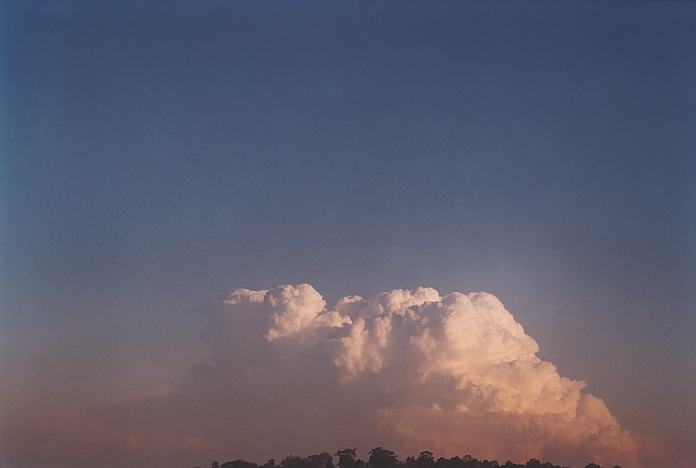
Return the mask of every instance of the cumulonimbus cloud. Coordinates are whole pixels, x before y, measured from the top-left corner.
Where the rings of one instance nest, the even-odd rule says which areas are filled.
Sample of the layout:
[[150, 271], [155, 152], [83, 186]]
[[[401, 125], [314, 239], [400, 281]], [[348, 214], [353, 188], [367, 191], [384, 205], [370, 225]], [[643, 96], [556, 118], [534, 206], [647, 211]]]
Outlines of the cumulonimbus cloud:
[[[322, 446], [355, 445], [349, 436], [383, 442], [408, 453], [428, 448], [444, 454], [472, 453], [476, 456], [520, 460], [536, 457], [576, 463], [592, 460], [638, 467], [638, 446], [628, 431], [622, 429], [601, 399], [583, 391], [584, 382], [561, 377], [554, 365], [537, 357], [538, 345], [492, 293], [442, 294], [431, 288], [385, 292], [366, 299], [356, 296], [345, 297], [328, 309], [323, 298], [311, 285], [304, 284], [259, 291], [239, 289], [217, 298], [200, 311], [210, 320], [203, 338], [213, 351], [215, 364], [205, 371], [219, 380], [216, 385], [230, 390], [228, 407], [242, 420], [249, 421], [246, 441], [239, 437], [239, 447], [255, 447], [266, 432], [252, 420], [266, 414], [281, 440], [307, 445], [303, 440], [325, 439]], [[298, 449], [290, 442], [288, 450]]]
[[[64, 466], [172, 466], [171, 459], [200, 463], [205, 460], [245, 458], [257, 461], [348, 447], [368, 448], [381, 445], [405, 455], [431, 449], [439, 455], [472, 455], [483, 458], [522, 461], [534, 457], [579, 467], [591, 461], [630, 467], [658, 466], [648, 460], [656, 455], [673, 466], [692, 466], [658, 442], [633, 434], [622, 428], [601, 399], [584, 391], [584, 382], [562, 377], [553, 364], [537, 357], [539, 347], [494, 295], [480, 292], [440, 294], [436, 289], [394, 290], [370, 297], [346, 296], [330, 307], [312, 285], [300, 284], [265, 290], [238, 289], [214, 298], [197, 310], [208, 322], [201, 336], [213, 354], [209, 363], [196, 365], [168, 394], [101, 406], [60, 423], [71, 427], [72, 438], [42, 423], [27, 426], [22, 433], [7, 427], [3, 437], [12, 466], [38, 466], [45, 460], [55, 460], [62, 453], [78, 453], [84, 462]], [[28, 452], [17, 451], [27, 434], [44, 434], [51, 443]]]

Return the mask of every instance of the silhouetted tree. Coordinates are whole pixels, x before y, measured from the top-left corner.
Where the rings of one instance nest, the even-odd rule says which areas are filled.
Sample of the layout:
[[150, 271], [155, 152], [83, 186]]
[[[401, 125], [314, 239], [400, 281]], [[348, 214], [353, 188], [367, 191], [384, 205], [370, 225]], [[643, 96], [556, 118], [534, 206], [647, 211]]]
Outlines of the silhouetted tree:
[[283, 459], [280, 464], [280, 468], [305, 468], [305, 459], [302, 457], [293, 455], [289, 455]]
[[340, 468], [354, 468], [355, 464], [356, 456], [356, 448], [346, 448], [341, 450], [337, 451], [336, 455], [339, 457], [338, 466]]
[[[409, 456], [402, 463], [398, 458], [395, 453], [382, 447], [376, 447], [369, 452], [370, 456], [367, 463], [356, 456], [356, 448], [348, 448], [337, 451], [338, 463], [338, 468], [501, 468], [496, 460], [479, 460], [469, 455], [448, 458], [442, 457], [434, 458], [434, 454], [429, 451], [421, 451], [417, 457]], [[212, 468], [335, 468], [333, 458], [329, 453], [324, 452], [310, 455], [305, 457], [292, 455], [287, 456], [277, 466], [273, 458], [261, 466], [241, 459], [226, 462], [220, 467], [217, 462], [213, 462]], [[525, 464], [518, 464], [508, 461], [502, 465], [502, 468], [564, 468], [550, 463], [543, 463], [533, 457]], [[592, 462], [584, 468], [602, 468]], [[622, 468], [617, 465], [612, 468]]]
[[334, 468], [333, 461], [333, 457], [329, 453], [323, 452], [318, 455], [312, 455], [308, 456], [305, 460], [305, 468]]
[[435, 465], [435, 461], [433, 452], [429, 451], [421, 451], [418, 456], [416, 460], [416, 468], [431, 468]]
[[254, 463], [239, 459], [238, 460], [230, 461], [223, 463], [220, 468], [259, 468], [257, 467], [259, 466]]
[[381, 447], [376, 447], [370, 451], [370, 455], [368, 461], [368, 468], [395, 468], [399, 461], [397, 457], [393, 451], [388, 450]]

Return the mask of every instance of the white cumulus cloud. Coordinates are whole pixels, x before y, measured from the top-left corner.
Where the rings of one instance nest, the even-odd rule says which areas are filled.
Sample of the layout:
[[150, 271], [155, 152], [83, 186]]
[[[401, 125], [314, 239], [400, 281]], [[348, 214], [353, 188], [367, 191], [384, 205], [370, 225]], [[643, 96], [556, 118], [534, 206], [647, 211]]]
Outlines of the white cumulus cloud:
[[[311, 285], [303, 284], [258, 291], [239, 289], [213, 301], [204, 311], [211, 324], [204, 337], [214, 352], [216, 365], [210, 369], [220, 385], [235, 390], [228, 395], [228, 406], [248, 420], [268, 413], [276, 428], [288, 428], [298, 439], [323, 441], [324, 445], [357, 444], [345, 435], [361, 432], [361, 439], [390, 443], [393, 447], [409, 453], [428, 448], [449, 454], [471, 453], [480, 456], [525, 460], [530, 457], [549, 458], [561, 462], [597, 461], [638, 467], [638, 448], [630, 433], [620, 427], [601, 399], [583, 391], [586, 383], [561, 376], [554, 365], [537, 357], [539, 346], [494, 295], [482, 292], [441, 294], [432, 287], [385, 292], [366, 299], [359, 296], [343, 297], [331, 308]], [[342, 425], [344, 435], [331, 438], [331, 430], [319, 436], [315, 426], [325, 424]], [[258, 401], [266, 386], [277, 386], [272, 393], [282, 399], [269, 404]], [[250, 421], [247, 448], [265, 432]], [[298, 420], [293, 417], [302, 413], [315, 415], [315, 421]]]
[[381, 444], [404, 456], [428, 449], [445, 456], [470, 454], [477, 457], [524, 462], [532, 457], [578, 467], [592, 461], [608, 466], [651, 467], [658, 464], [683, 467], [694, 466], [660, 442], [623, 429], [601, 399], [585, 391], [585, 382], [561, 376], [555, 365], [538, 357], [539, 345], [494, 295], [484, 292], [443, 294], [432, 288], [388, 291], [368, 298], [347, 295], [330, 307], [319, 292], [307, 283], [260, 290], [238, 289], [215, 298], [197, 309], [207, 322], [201, 337], [212, 353], [209, 363], [195, 365], [168, 394], [104, 405], [53, 423], [73, 428], [69, 431], [55, 431], [43, 424], [20, 426], [2, 437], [7, 441], [22, 441], [30, 434], [45, 435], [55, 442], [29, 457], [25, 452], [7, 449], [13, 466], [41, 466], [62, 455], [51, 452], [50, 447], [84, 455], [85, 465], [170, 467], [172, 457], [193, 462], [211, 457], [221, 460], [244, 458], [256, 461], [351, 447], [364, 451]]

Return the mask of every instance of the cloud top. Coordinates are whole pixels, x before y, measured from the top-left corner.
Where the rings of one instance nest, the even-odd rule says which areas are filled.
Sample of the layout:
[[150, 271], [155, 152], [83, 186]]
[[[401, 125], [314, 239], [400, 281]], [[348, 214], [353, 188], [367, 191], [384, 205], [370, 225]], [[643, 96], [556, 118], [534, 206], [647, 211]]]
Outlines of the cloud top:
[[[329, 416], [344, 413], [346, 401], [361, 408], [348, 417], [350, 424], [364, 429], [377, 440], [386, 440], [407, 453], [431, 447], [447, 454], [471, 453], [475, 455], [522, 460], [532, 457], [581, 462], [590, 460], [638, 467], [637, 446], [630, 434], [622, 429], [601, 399], [583, 391], [586, 383], [561, 376], [554, 365], [537, 357], [539, 347], [496, 296], [485, 292], [441, 294], [433, 288], [388, 291], [366, 299], [355, 295], [342, 298], [328, 309], [322, 296], [308, 283], [257, 291], [238, 289], [212, 301], [203, 311], [211, 325], [203, 337], [213, 350], [219, 367], [239, 370], [238, 376], [253, 376], [253, 381], [237, 380], [238, 395], [250, 394], [254, 385], [265, 385], [262, 376], [287, 389], [286, 400], [302, 412], [304, 403], [314, 405], [311, 411]], [[315, 394], [318, 385], [331, 395], [306, 401], [293, 392], [310, 395]], [[254, 409], [260, 406], [252, 398], [238, 403]], [[294, 430], [311, 437], [313, 432], [299, 424]], [[278, 408], [276, 421], [287, 413]], [[249, 317], [254, 317], [255, 327], [249, 327]]]

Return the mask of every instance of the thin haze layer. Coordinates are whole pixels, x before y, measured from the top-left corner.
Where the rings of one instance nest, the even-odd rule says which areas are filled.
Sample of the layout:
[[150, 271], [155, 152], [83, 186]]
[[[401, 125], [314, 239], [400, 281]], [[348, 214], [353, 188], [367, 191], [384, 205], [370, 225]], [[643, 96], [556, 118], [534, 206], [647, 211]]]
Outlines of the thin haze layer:
[[[481, 292], [441, 294], [433, 288], [388, 291], [368, 298], [346, 296], [328, 309], [324, 298], [308, 283], [265, 290], [238, 289], [213, 299], [198, 310], [209, 322], [201, 337], [213, 352], [212, 363], [195, 365], [184, 380], [167, 395], [103, 406], [87, 414], [71, 414], [67, 430], [58, 430], [60, 423], [25, 424], [24, 431], [9, 431], [9, 443], [26, 447], [26, 438], [49, 439], [65, 453], [55, 454], [44, 444], [30, 454], [9, 451], [16, 460], [39, 462], [51, 458], [72, 461], [74, 466], [98, 461], [105, 466], [164, 466], [175, 461], [244, 458], [255, 460], [350, 447], [389, 446], [403, 455], [429, 449], [443, 455], [469, 454], [490, 459], [524, 461], [533, 457], [576, 466], [590, 461], [627, 467], [651, 466], [650, 457], [658, 453], [662, 463], [667, 460], [663, 444], [642, 439], [622, 428], [601, 399], [582, 390], [586, 383], [560, 376], [554, 365], [537, 357], [538, 345], [493, 294]], [[671, 466], [687, 465], [685, 460], [670, 459]]]

